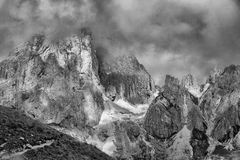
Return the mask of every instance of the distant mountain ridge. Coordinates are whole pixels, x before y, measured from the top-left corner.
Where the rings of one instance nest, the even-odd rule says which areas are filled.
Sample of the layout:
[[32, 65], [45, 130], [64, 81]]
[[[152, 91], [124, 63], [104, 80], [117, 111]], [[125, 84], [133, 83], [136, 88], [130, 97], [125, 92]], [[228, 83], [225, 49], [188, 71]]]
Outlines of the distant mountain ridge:
[[[240, 89], [240, 66], [232, 65], [222, 70], [215, 70], [201, 86], [190, 73], [180, 80], [170, 75], [166, 76], [164, 86], [160, 87], [155, 86], [154, 81], [143, 65], [139, 63], [136, 57], [131, 55], [110, 56], [104, 59], [96, 51], [91, 33], [84, 29], [80, 34], [67, 37], [54, 43], [50, 42], [44, 35], [34, 35], [32, 39], [16, 49], [8, 58], [0, 63], [0, 104], [6, 107], [15, 109], [40, 122], [84, 142], [94, 145], [107, 154], [117, 159], [168, 160], [192, 159], [196, 160], [220, 158], [229, 159], [237, 154], [240, 147], [240, 111], [239, 107]], [[219, 154], [222, 150], [226, 154]]]

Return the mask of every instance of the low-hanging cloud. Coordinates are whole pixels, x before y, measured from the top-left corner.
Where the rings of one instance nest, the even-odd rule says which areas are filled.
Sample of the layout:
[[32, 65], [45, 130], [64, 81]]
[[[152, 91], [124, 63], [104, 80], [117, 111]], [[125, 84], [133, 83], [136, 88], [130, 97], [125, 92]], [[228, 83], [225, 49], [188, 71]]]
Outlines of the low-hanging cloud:
[[240, 17], [239, 2], [234, 0], [202, 0], [200, 1], [192, 0], [109, 0], [2, 0], [0, 3], [0, 49], [2, 58], [16, 45], [27, 40], [34, 34], [38, 33], [45, 34], [50, 40], [57, 40], [79, 31], [83, 27], [88, 27], [92, 30], [95, 40], [96, 46], [100, 46], [111, 55], [128, 54], [135, 54], [153, 76], [157, 80], [161, 81], [166, 73], [179, 77], [190, 72], [202, 79], [210, 72], [210, 69], [218, 65], [238, 64], [240, 59], [239, 53], [240, 45]]

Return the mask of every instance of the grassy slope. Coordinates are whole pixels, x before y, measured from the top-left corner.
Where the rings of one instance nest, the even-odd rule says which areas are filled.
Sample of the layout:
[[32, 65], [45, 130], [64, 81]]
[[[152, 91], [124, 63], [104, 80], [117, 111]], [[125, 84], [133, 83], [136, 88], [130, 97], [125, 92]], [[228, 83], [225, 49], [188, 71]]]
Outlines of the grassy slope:
[[[79, 142], [71, 137], [57, 131], [45, 125], [31, 119], [18, 111], [6, 107], [0, 106], [0, 159], [3, 159], [12, 155], [16, 155], [16, 153], [23, 153], [18, 155], [18, 158], [14, 159], [33, 160], [86, 160], [106, 160], [111, 159], [110, 157], [93, 146], [88, 144]], [[40, 147], [33, 147], [35, 146], [42, 146]], [[44, 144], [50, 144], [45, 146]]]

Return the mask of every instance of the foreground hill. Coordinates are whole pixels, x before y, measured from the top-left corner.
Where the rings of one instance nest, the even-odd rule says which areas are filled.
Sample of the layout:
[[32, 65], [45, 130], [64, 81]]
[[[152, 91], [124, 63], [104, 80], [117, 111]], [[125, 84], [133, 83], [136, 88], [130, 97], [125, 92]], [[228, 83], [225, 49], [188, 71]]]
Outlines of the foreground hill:
[[22, 113], [10, 108], [0, 106], [0, 159], [31, 160], [50, 160], [54, 159], [61, 160], [73, 160], [77, 159], [82, 160], [110, 160], [111, 158], [101, 151], [95, 147], [86, 143], [82, 143], [77, 141], [71, 137], [57, 131], [26, 116]]

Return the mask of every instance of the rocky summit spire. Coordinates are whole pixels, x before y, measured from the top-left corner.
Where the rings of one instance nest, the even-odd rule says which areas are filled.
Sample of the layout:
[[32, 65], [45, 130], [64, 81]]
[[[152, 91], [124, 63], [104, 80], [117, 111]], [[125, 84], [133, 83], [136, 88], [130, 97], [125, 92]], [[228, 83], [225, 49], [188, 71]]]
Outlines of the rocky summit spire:
[[135, 56], [131, 55], [123, 55], [109, 58], [106, 60], [104, 59], [100, 61], [100, 68], [99, 72], [100, 80], [104, 87], [107, 95], [110, 99], [114, 100], [123, 99], [133, 104], [139, 104], [148, 103], [152, 96], [155, 90], [155, 86], [153, 80], [142, 64], [140, 64]]
[[187, 89], [191, 94], [197, 98], [201, 97], [202, 93], [202, 91], [200, 85], [201, 84], [198, 84], [197, 80], [190, 74], [187, 75], [182, 78], [181, 85]]

